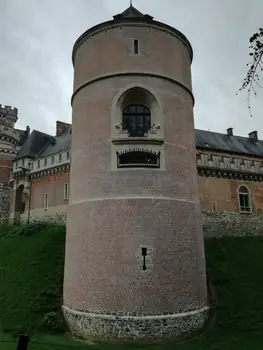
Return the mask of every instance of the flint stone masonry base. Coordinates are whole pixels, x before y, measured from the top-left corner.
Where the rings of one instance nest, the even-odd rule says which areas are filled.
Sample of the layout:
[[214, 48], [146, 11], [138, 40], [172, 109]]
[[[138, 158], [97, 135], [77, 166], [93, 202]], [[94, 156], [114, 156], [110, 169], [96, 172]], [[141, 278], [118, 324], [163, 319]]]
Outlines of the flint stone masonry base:
[[[67, 213], [57, 213], [54, 215], [45, 215], [40, 217], [36, 216], [37, 217], [31, 216], [30, 217], [30, 222], [33, 223], [45, 222], [53, 224], [60, 224], [65, 225], [66, 223]], [[27, 221], [27, 214], [25, 214], [21, 219], [22, 222], [26, 223]]]
[[3, 222], [8, 221], [10, 208], [11, 194], [10, 188], [6, 187], [1, 187], [0, 190], [0, 224], [5, 223]]
[[215, 237], [232, 236], [259, 236], [263, 235], [263, 215], [254, 213], [247, 213], [241, 214], [237, 212], [221, 212], [203, 211], [203, 229], [204, 237], [209, 238]]
[[[230, 236], [256, 236], [263, 235], [263, 214], [241, 214], [237, 212], [223, 212], [203, 211], [203, 229], [204, 237], [209, 238], [215, 237]], [[31, 222], [46, 222], [62, 224], [66, 224], [67, 213], [58, 213], [54, 216], [32, 217], [30, 219]], [[7, 217], [6, 205], [3, 211], [3, 217]], [[7, 202], [9, 200], [8, 194], [5, 194]], [[27, 215], [25, 215], [25, 220], [26, 222]]]
[[209, 307], [204, 307], [200, 309], [184, 313], [176, 314], [169, 314], [149, 316], [145, 315], [141, 315], [133, 316], [130, 312], [125, 315], [116, 313], [110, 314], [91, 313], [86, 311], [78, 311], [63, 305], [62, 309], [66, 320], [72, 333], [75, 335], [86, 339], [109, 342], [133, 342], [144, 343], [146, 342], [157, 343], [189, 337], [193, 333], [202, 329], [209, 315]]

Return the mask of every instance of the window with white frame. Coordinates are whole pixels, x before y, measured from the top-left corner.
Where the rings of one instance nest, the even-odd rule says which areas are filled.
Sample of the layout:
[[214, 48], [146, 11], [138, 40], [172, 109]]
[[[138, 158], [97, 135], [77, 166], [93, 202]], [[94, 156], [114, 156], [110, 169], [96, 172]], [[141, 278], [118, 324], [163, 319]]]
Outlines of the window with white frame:
[[60, 152], [59, 157], [59, 162], [63, 161], [62, 160], [62, 154]]
[[70, 153], [71, 152], [67, 151], [67, 160], [70, 159]]
[[243, 185], [241, 187], [240, 185], [238, 192], [239, 208], [240, 212], [251, 212], [252, 210], [251, 204], [250, 193], [247, 187]]
[[44, 209], [47, 210], [48, 208], [48, 194], [46, 194], [48, 193], [44, 194]]
[[68, 199], [68, 183], [65, 183], [64, 186], [64, 198], [65, 200]]

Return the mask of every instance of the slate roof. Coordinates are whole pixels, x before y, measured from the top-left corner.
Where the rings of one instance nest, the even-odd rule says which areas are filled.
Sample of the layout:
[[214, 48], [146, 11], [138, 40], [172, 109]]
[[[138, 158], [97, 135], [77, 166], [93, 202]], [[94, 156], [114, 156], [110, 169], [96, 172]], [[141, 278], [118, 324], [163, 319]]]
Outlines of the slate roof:
[[26, 130], [16, 129], [15, 129], [18, 133], [20, 138], [19, 145], [20, 146], [22, 146], [25, 142], [27, 138], [27, 132]]
[[249, 138], [238, 136], [228, 136], [227, 134], [223, 134], [219, 133], [195, 129], [196, 139], [196, 147], [227, 152], [251, 155], [254, 156], [259, 156], [263, 157], [263, 141], [259, 140], [257, 141]]
[[23, 145], [18, 153], [15, 158], [15, 160], [25, 157], [36, 157], [36, 156], [45, 146], [46, 145], [53, 140], [54, 140], [54, 137], [36, 130], [33, 130]]
[[[227, 134], [195, 129], [196, 147], [199, 148], [208, 150], [244, 154], [255, 156], [263, 157], [263, 143], [262, 139], [257, 141], [249, 138], [238, 136], [228, 136]], [[24, 157], [46, 157], [53, 154], [71, 149], [71, 127], [67, 127], [57, 138], [35, 130], [34, 129], [20, 150], [16, 157], [16, 159]]]
[[69, 150], [71, 147], [71, 127], [67, 127], [58, 137], [54, 137], [55, 142], [52, 146], [52, 144], [48, 144], [38, 155], [38, 157], [45, 157], [55, 153], [62, 152], [62, 151]]
[[114, 16], [113, 17], [115, 20], [127, 18], [125, 19], [135, 19], [142, 18], [150, 20], [154, 19], [153, 18], [153, 17], [146, 14], [141, 13], [140, 11], [136, 9], [133, 5], [130, 5], [126, 10], [121, 13]]
[[128, 18], [126, 17], [132, 18], [130, 17], [136, 18], [140, 17], [144, 17], [144, 14], [142, 13], [134, 7], [131, 4], [130, 7], [126, 9], [126, 10], [121, 13], [122, 16]]

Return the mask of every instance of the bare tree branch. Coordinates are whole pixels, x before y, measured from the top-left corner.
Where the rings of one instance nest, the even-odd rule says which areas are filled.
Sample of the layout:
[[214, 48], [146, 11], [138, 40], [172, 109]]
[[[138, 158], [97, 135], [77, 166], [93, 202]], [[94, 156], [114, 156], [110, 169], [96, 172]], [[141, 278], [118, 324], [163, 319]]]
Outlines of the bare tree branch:
[[252, 57], [252, 62], [247, 64], [249, 68], [246, 76], [242, 83], [242, 85], [239, 90], [239, 92], [243, 90], [247, 89], [248, 93], [247, 100], [249, 113], [252, 118], [251, 107], [250, 103], [251, 101], [251, 92], [255, 96], [257, 95], [256, 91], [255, 86], [256, 85], [261, 88], [261, 86], [259, 83], [260, 78], [258, 73], [263, 71], [263, 64], [262, 60], [263, 56], [263, 28], [260, 28], [258, 32], [253, 35], [250, 39], [250, 44], [249, 48], [253, 51], [248, 54]]

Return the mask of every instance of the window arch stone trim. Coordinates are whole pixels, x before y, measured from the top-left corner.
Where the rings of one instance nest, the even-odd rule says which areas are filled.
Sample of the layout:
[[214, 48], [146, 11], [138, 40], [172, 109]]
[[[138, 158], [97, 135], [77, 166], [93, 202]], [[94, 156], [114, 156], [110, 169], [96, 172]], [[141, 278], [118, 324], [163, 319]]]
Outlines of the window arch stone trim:
[[[240, 213], [252, 213], [252, 203], [251, 192], [248, 186], [244, 184], [240, 184], [237, 189], [237, 190], [238, 208]], [[245, 203], [245, 201], [242, 206], [241, 204], [240, 195], [248, 196], [247, 197], [248, 199], [248, 203]], [[242, 187], [246, 189], [247, 192], [241, 192]], [[244, 201], [244, 199], [242, 200]]]
[[144, 84], [138, 83], [128, 84], [125, 88], [122, 88], [114, 98], [112, 102], [111, 111], [111, 134], [113, 139], [120, 136], [129, 138], [128, 137], [127, 131], [123, 131], [121, 126], [122, 122], [122, 117], [123, 109], [125, 106], [125, 98], [129, 100], [129, 94], [138, 94], [142, 93], [142, 98], [137, 101], [135, 100], [131, 100], [131, 103], [138, 103], [146, 105], [149, 109], [151, 113], [151, 123], [152, 127], [149, 136], [155, 136], [163, 138], [163, 109], [162, 104], [157, 92], [150, 87]]

